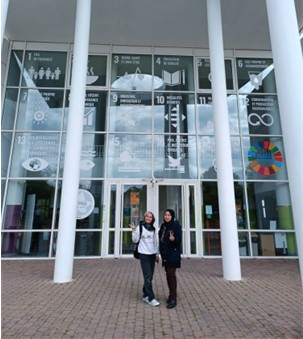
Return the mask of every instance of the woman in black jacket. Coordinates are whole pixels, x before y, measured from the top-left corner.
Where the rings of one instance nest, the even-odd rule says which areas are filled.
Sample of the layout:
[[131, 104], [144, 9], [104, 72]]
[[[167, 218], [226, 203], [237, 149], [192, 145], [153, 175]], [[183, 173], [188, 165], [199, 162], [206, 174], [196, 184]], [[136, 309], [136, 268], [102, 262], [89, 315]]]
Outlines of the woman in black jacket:
[[164, 221], [161, 226], [159, 232], [159, 242], [160, 252], [162, 260], [162, 266], [164, 266], [166, 273], [167, 282], [169, 290], [169, 296], [167, 302], [167, 308], [174, 308], [177, 304], [177, 286], [176, 269], [181, 267], [181, 250], [182, 232], [180, 224], [175, 220], [175, 213], [172, 209], [167, 209], [164, 213]]

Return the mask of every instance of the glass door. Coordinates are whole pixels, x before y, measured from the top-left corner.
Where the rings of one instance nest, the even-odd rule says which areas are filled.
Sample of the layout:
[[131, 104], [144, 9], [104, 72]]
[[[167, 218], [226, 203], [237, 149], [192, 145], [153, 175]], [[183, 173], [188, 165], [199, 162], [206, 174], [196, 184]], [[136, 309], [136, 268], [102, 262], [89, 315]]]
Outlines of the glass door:
[[176, 218], [182, 227], [182, 251], [183, 257], [202, 256], [201, 215], [199, 208], [199, 199], [200, 195], [198, 193], [199, 185], [186, 183], [179, 184], [174, 183], [174, 184], [159, 183], [157, 186], [157, 196], [158, 206], [156, 217], [160, 226], [163, 221], [163, 215], [165, 210], [169, 208], [174, 210], [176, 214]]
[[156, 220], [155, 225], [157, 232], [163, 220], [164, 211], [168, 208], [173, 209], [176, 214], [176, 218], [182, 226], [182, 253], [184, 257], [202, 256], [202, 239], [201, 218], [199, 198], [199, 185], [187, 183], [169, 183], [143, 180], [140, 182], [120, 182], [108, 183], [107, 192], [108, 197], [105, 209], [105, 230], [102, 256], [112, 256], [116, 258], [132, 254], [133, 247], [131, 237], [131, 231], [128, 225], [132, 222], [138, 225], [140, 220], [143, 220], [144, 214], [147, 210], [151, 210], [155, 215]]

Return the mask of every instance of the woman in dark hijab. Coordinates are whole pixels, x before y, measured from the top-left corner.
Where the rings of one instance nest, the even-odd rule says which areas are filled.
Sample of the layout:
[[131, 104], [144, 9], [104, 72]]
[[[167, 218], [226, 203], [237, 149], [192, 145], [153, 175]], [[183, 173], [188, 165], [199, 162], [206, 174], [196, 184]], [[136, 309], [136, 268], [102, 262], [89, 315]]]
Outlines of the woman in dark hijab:
[[166, 273], [167, 282], [169, 290], [169, 296], [167, 300], [167, 308], [174, 308], [177, 304], [177, 286], [176, 269], [181, 267], [181, 249], [182, 233], [181, 226], [175, 219], [175, 213], [172, 209], [167, 209], [164, 213], [164, 221], [161, 226], [159, 232], [159, 242], [160, 252], [162, 260], [162, 266], [164, 266]]

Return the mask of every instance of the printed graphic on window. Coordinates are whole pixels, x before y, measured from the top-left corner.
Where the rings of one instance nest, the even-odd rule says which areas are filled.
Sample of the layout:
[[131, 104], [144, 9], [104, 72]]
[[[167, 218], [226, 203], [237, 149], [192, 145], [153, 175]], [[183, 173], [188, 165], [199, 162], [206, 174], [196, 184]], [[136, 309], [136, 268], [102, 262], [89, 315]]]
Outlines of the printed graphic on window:
[[193, 58], [188, 56], [168, 56], [154, 55], [154, 69], [155, 77], [162, 79], [163, 83], [163, 89], [171, 91], [174, 90], [184, 90], [191, 91], [194, 89], [193, 68]]

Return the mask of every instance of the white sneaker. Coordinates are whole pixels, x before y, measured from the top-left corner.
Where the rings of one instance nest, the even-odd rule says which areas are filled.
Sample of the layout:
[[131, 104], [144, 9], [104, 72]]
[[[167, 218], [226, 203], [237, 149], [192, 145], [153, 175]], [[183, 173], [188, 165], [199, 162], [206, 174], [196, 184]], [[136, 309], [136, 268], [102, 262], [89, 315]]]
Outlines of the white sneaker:
[[147, 296], [145, 297], [143, 297], [143, 301], [147, 302], [148, 304], [149, 300], [149, 297]]
[[155, 306], [159, 306], [161, 304], [155, 299], [154, 299], [150, 301], [147, 301], [149, 305]]

